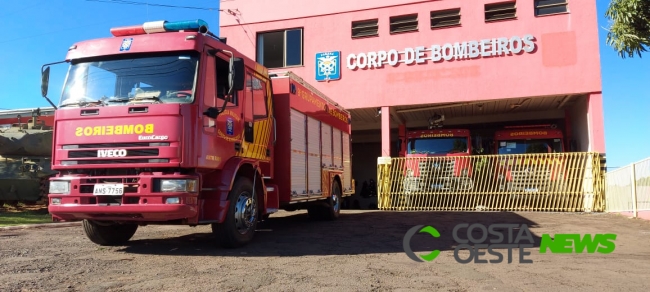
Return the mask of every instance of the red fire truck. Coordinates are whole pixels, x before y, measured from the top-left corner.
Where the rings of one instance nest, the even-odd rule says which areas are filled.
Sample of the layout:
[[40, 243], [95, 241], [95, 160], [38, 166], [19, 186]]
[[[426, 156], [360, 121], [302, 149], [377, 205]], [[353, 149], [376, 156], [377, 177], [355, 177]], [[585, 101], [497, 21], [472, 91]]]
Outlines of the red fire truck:
[[[400, 147], [400, 157], [415, 158], [407, 160], [405, 164], [405, 178], [404, 187], [406, 192], [431, 191], [448, 191], [469, 190], [473, 188], [471, 160], [465, 156], [471, 155], [471, 139], [470, 131], [466, 129], [431, 129], [427, 130], [415, 130], [406, 132], [404, 147]], [[437, 157], [433, 159], [416, 159], [419, 157]]]
[[[353, 193], [350, 158], [350, 113], [295, 75], [289, 72], [270, 74], [267, 69], [226, 44], [226, 40], [211, 33], [203, 20], [173, 22], [161, 21], [111, 29], [113, 37], [79, 42], [70, 48], [65, 60], [70, 66], [55, 117], [52, 168], [60, 173], [50, 181], [49, 211], [57, 222], [83, 220], [83, 230], [92, 242], [102, 245], [117, 245], [127, 242], [140, 226], [149, 224], [202, 225], [210, 224], [219, 244], [225, 247], [243, 246], [253, 239], [257, 221], [280, 209], [290, 210], [307, 209], [310, 216], [322, 219], [335, 219], [339, 217], [342, 198]], [[47, 98], [49, 66], [43, 66], [43, 96]]]
[[499, 161], [497, 168], [497, 181], [501, 191], [513, 192], [534, 193], [556, 191], [560, 189], [562, 179], [565, 174], [563, 170], [564, 164], [561, 158], [553, 156], [552, 153], [564, 153], [564, 137], [562, 131], [557, 129], [555, 125], [532, 125], [530, 126], [510, 126], [495, 132], [495, 154], [539, 154], [534, 157], [507, 156]]

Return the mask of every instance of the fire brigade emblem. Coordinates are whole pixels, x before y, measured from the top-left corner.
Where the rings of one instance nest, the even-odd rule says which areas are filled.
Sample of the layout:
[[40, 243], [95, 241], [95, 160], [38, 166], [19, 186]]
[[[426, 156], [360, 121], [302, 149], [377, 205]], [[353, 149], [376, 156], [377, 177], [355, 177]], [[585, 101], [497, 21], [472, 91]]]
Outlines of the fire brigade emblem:
[[234, 133], [234, 122], [232, 118], [230, 117], [228, 117], [226, 121], [226, 132], [227, 134], [232, 136]]
[[133, 38], [126, 38], [124, 39], [123, 40], [120, 49], [120, 51], [126, 51], [130, 50], [131, 44], [132, 46]]
[[337, 52], [331, 52], [317, 53], [316, 56], [317, 65], [316, 68], [316, 81], [333, 80], [340, 79], [340, 52], [336, 51]]

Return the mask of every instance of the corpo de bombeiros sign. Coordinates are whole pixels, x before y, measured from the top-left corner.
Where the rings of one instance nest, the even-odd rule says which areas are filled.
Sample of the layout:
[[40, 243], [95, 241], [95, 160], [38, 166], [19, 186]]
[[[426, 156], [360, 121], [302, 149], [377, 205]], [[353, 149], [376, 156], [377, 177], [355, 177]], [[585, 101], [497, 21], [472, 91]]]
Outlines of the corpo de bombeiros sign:
[[509, 38], [503, 37], [488, 39], [450, 43], [446, 43], [442, 45], [433, 45], [430, 47], [421, 46], [413, 48], [407, 48], [403, 51], [398, 51], [394, 49], [387, 51], [380, 51], [354, 54], [353, 52], [347, 56], [347, 68], [351, 70], [362, 69], [382, 68], [386, 64], [391, 66], [395, 66], [399, 63], [410, 64], [421, 64], [430, 61], [434, 62], [455, 60], [474, 59], [483, 57], [500, 56], [509, 56], [515, 54], [519, 54], [523, 52], [530, 53], [534, 52], [536, 45], [534, 35], [527, 34], [522, 37], [516, 36]]

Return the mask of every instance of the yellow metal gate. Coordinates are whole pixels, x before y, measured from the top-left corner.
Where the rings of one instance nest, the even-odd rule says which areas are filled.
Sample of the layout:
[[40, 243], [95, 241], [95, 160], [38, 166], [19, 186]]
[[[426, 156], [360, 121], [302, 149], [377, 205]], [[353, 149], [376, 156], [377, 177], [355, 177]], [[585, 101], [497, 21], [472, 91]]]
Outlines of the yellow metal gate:
[[448, 211], [545, 211], [594, 212], [604, 211], [604, 164], [599, 153], [591, 152], [575, 152], [569, 153], [497, 155], [430, 157], [410, 157], [404, 158], [378, 157], [378, 207], [382, 210], [425, 210]]

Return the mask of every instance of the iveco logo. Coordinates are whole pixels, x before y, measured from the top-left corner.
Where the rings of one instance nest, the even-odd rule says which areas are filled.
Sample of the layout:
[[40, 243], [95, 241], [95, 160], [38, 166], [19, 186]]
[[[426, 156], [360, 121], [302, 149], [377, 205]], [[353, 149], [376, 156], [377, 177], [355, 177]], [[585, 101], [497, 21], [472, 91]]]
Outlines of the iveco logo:
[[99, 149], [97, 153], [97, 157], [123, 157], [127, 156], [127, 151], [124, 149]]

